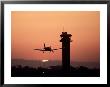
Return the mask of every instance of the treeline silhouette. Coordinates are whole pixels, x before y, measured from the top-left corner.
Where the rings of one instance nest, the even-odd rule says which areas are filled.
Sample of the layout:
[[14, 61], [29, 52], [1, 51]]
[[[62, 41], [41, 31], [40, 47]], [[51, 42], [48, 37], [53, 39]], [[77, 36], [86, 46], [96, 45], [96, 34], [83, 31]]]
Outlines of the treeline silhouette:
[[11, 76], [14, 77], [99, 77], [100, 75], [100, 69], [97, 69], [93, 68], [95, 69], [90, 69], [86, 67], [82, 66], [75, 68], [71, 66], [70, 69], [70, 71], [68, 72], [63, 71], [61, 66], [50, 66], [49, 68], [45, 68], [41, 67], [35, 68], [27, 66], [23, 66], [20, 65], [16, 66], [12, 66], [11, 69]]

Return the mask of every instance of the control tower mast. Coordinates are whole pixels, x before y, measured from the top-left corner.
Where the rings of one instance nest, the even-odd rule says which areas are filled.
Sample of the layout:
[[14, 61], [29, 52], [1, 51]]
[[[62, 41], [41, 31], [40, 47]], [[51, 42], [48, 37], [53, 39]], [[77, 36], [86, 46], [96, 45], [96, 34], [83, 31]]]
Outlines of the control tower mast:
[[63, 71], [67, 72], [70, 71], [70, 42], [72, 42], [71, 39], [72, 34], [71, 36], [71, 34], [67, 34], [67, 32], [62, 32], [61, 36], [60, 34], [61, 39], [60, 42], [62, 42], [62, 67]]

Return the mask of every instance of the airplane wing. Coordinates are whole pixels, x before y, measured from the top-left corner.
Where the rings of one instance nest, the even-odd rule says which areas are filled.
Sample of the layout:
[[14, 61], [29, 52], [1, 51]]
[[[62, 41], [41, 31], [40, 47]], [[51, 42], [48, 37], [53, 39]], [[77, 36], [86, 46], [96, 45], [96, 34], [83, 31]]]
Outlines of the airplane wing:
[[45, 51], [44, 49], [35, 49], [33, 50]]
[[42, 50], [40, 49], [33, 49], [36, 50]]
[[54, 50], [59, 50], [57, 49], [51, 49]]

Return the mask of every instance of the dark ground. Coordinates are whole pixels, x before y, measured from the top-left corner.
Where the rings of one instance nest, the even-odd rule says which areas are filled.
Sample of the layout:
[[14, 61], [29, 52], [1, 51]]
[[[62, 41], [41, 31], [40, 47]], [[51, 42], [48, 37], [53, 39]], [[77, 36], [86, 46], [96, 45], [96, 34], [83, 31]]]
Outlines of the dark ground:
[[69, 72], [66, 72], [62, 70], [61, 66], [51, 66], [48, 68], [41, 68], [43, 67], [34, 68], [27, 66], [21, 67], [23, 66], [19, 65], [17, 66], [12, 66], [11, 71], [11, 76], [14, 77], [99, 77], [100, 75], [100, 69], [97, 69], [93, 68], [95, 69], [90, 69], [86, 67], [82, 66], [81, 66], [77, 68], [71, 67]]

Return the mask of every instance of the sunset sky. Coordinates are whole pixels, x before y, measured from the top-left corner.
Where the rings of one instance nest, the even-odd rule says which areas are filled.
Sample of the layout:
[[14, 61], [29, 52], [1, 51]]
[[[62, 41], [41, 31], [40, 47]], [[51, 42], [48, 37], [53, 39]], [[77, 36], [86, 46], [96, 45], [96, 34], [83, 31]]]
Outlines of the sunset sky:
[[46, 52], [44, 53], [40, 51], [34, 50], [32, 50], [38, 48], [43, 48], [43, 43], [47, 44], [46, 45], [46, 46], [50, 46], [53, 48], [60, 48], [62, 44], [60, 41], [60, 35], [62, 32], [64, 26], [64, 31], [67, 32], [72, 35], [71, 40], [72, 38], [73, 42], [71, 42], [71, 49], [70, 53], [71, 57], [71, 61], [79, 61], [84, 62], [82, 61], [95, 62], [99, 62], [100, 56], [100, 12], [98, 11], [58, 11], [33, 11], [12, 11], [11, 14], [11, 25], [12, 29], [11, 34], [11, 48], [12, 59], [17, 59], [36, 60], [41, 60], [45, 59], [52, 60], [61, 60], [62, 58], [62, 53], [61, 49], [57, 50], [56, 49], [54, 53]]

